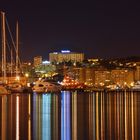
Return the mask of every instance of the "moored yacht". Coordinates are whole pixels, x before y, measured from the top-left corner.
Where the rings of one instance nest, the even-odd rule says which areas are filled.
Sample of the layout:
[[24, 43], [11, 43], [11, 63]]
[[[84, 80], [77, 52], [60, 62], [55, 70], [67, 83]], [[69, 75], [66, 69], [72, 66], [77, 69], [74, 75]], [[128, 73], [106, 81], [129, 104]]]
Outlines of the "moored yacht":
[[140, 81], [137, 81], [132, 88], [134, 90], [140, 90]]
[[17, 82], [13, 82], [15, 83], [11, 83], [7, 85], [7, 89], [11, 91], [12, 93], [14, 92], [17, 93], [15, 92], [20, 92], [20, 93], [24, 91], [24, 87], [19, 83]]
[[29, 87], [25, 86], [18, 82], [14, 82], [12, 83], [11, 83], [7, 85], [7, 89], [12, 93], [31, 93], [32, 91], [33, 90]]
[[10, 92], [4, 85], [0, 85], [0, 95], [6, 94], [10, 94]]
[[42, 93], [53, 92], [57, 92], [61, 91], [62, 87], [62, 86], [55, 81], [53, 80], [43, 79], [41, 80], [36, 82], [32, 89], [33, 89], [33, 92]]

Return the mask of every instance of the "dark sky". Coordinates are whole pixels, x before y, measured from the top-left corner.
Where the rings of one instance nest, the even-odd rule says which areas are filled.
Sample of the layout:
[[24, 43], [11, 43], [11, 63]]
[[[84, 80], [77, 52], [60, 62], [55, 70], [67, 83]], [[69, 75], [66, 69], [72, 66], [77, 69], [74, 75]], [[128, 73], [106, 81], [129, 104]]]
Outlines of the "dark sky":
[[28, 0], [30, 1], [20, 0], [8, 0], [10, 1], [4, 0], [0, 2], [0, 9], [6, 13], [6, 16], [12, 30], [14, 30], [14, 25], [17, 19], [19, 20], [20, 34], [20, 48], [21, 56], [23, 60], [32, 60], [34, 56], [38, 55], [42, 55], [44, 59], [48, 58], [48, 53], [55, 51], [59, 51], [62, 49], [70, 49], [71, 51], [84, 52], [88, 58], [95, 57], [114, 57], [135, 56], [140, 56], [140, 7], [139, 3], [131, 2], [120, 0], [115, 1], [111, 0], [107, 1], [95, 0], [90, 1], [66, 0], [61, 1], [59, 0], [55, 1], [51, 0], [42, 1]]

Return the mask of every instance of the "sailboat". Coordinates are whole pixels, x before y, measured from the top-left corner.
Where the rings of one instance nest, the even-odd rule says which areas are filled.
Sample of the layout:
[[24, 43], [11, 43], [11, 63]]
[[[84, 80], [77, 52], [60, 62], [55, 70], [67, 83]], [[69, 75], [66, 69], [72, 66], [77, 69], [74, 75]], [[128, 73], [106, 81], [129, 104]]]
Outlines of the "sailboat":
[[[18, 23], [17, 21], [16, 28], [16, 51], [15, 49], [16, 53], [16, 75], [15, 79], [16, 81], [11, 82], [8, 84], [8, 88], [10, 91], [15, 93], [16, 92], [23, 92], [24, 88], [20, 82], [19, 81], [19, 73], [18, 64], [19, 60], [17, 59], [19, 59], [18, 52]], [[11, 61], [11, 68], [12, 66], [12, 59]], [[12, 58], [12, 53], [11, 56]]]
[[[19, 42], [18, 44], [18, 23], [17, 21], [16, 28], [16, 46], [15, 44], [12, 37], [11, 32], [9, 31], [11, 36], [10, 36], [12, 40], [13, 45], [15, 49], [16, 59], [16, 70], [15, 68], [16, 74], [12, 75], [12, 71], [11, 73], [11, 77], [8, 77], [6, 70], [6, 54], [7, 56], [6, 51], [6, 29], [5, 25], [6, 23], [8, 24], [6, 20], [5, 19], [5, 14], [4, 12], [0, 12], [2, 19], [2, 36], [1, 34], [2, 38], [2, 81], [3, 85], [6, 85], [6, 89], [11, 92], [23, 92], [27, 91], [28, 93], [29, 89], [30, 88], [26, 88], [28, 87], [22, 85], [21, 83], [24, 83], [22, 82], [27, 80], [24, 80], [27, 78], [23, 77], [22, 78], [23, 81], [21, 81], [20, 80], [19, 63], [18, 46]], [[12, 59], [11, 61], [11, 72], [12, 70]], [[11, 58], [12, 56], [12, 48], [11, 50]], [[8, 29], [10, 30], [9, 27]]]
[[1, 21], [2, 25], [2, 30], [1, 34], [2, 38], [2, 80], [0, 84], [0, 94], [9, 94], [10, 93], [7, 89], [5, 83], [6, 85], [6, 40], [5, 25], [5, 13], [4, 12], [0, 12], [2, 23]]
[[[11, 92], [14, 93], [19, 93], [28, 92], [32, 92], [32, 90], [28, 87], [27, 86], [22, 84], [22, 82], [20, 82], [20, 77], [19, 62], [19, 30], [18, 23], [17, 21], [16, 28], [16, 44], [15, 48], [16, 46], [15, 52], [16, 50], [16, 67], [15, 71], [16, 69], [15, 81], [12, 82], [8, 84], [8, 90], [9, 88]], [[11, 61], [12, 63], [12, 60]], [[12, 67], [12, 64], [11, 65]]]

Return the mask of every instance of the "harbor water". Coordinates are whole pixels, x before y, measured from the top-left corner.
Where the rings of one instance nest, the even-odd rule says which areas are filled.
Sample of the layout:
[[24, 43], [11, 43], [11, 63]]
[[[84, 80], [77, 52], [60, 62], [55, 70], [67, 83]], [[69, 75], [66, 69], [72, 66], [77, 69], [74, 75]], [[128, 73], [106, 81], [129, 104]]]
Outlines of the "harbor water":
[[140, 140], [140, 134], [139, 132], [140, 128], [140, 92], [124, 92], [126, 91], [120, 92], [93, 92], [67, 91], [63, 91], [60, 93], [49, 93], [45, 94], [29, 93], [31, 94], [25, 93], [21, 94], [15, 93], [7, 95], [0, 95], [0, 140]]

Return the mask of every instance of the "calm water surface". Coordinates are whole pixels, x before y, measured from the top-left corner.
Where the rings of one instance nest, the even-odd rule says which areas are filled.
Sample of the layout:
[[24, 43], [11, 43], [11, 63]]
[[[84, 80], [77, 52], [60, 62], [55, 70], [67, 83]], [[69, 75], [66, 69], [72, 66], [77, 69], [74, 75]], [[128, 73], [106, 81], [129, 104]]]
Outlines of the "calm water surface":
[[102, 92], [90, 93], [79, 92], [75, 91], [75, 92], [64, 91], [59, 94], [35, 94], [37, 93], [29, 94], [18, 94], [4, 95], [0, 95], [0, 140], [140, 140], [140, 93], [136, 92], [116, 92], [106, 93]]

